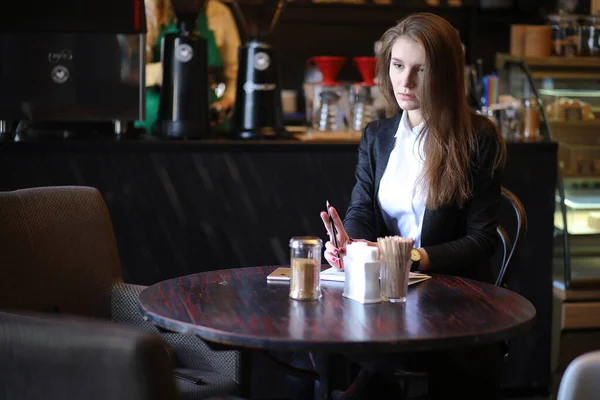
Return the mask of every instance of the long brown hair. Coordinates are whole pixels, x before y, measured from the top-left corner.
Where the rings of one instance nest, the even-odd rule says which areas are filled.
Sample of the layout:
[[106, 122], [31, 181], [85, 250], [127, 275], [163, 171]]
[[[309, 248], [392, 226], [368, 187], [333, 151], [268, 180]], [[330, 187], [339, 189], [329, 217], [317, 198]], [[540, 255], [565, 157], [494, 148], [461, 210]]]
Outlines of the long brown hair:
[[[464, 54], [458, 32], [443, 18], [431, 13], [417, 13], [408, 16], [383, 34], [378, 55], [377, 72], [379, 86], [389, 105], [399, 113], [400, 109], [397, 103], [389, 73], [392, 48], [399, 36], [406, 36], [423, 46], [426, 56], [425, 74], [419, 96], [421, 113], [426, 124], [420, 135], [425, 155], [424, 166], [420, 182], [428, 187], [427, 207], [433, 209], [449, 203], [463, 207], [472, 194], [472, 184], [469, 173], [472, 157], [477, 151], [477, 135], [473, 126], [474, 115], [467, 103], [464, 81]], [[497, 131], [498, 147], [496, 153], [495, 168], [504, 163], [505, 155], [504, 141]]]

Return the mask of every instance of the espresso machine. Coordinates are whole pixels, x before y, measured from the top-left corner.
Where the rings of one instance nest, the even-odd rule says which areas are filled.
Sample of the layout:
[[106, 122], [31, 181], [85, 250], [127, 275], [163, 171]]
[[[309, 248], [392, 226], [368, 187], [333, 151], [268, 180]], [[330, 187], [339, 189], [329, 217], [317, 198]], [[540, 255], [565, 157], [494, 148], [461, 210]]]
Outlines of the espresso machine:
[[166, 34], [162, 43], [161, 58], [163, 66], [163, 83], [160, 95], [159, 118], [159, 130], [162, 135], [171, 138], [197, 138], [208, 136], [210, 132], [209, 90], [208, 75], [208, 52], [206, 40], [194, 32], [198, 14], [204, 5], [204, 0], [171, 0], [177, 20], [178, 32]]
[[281, 0], [277, 1], [267, 0], [261, 7], [263, 13], [248, 24], [236, 2], [233, 3], [237, 18], [241, 22], [244, 37], [249, 38], [239, 49], [239, 65], [236, 90], [236, 99], [232, 119], [232, 137], [236, 139], [272, 139], [288, 137], [288, 134], [284, 128], [279, 65], [276, 52], [268, 40], [281, 14], [285, 1]]
[[38, 138], [82, 136], [86, 137], [100, 132], [111, 135], [125, 133], [129, 123], [144, 118], [145, 93], [144, 80], [146, 19], [144, 0], [88, 0], [84, 2], [69, 0], [4, 0], [0, 17], [0, 130], [2, 135], [20, 138]]

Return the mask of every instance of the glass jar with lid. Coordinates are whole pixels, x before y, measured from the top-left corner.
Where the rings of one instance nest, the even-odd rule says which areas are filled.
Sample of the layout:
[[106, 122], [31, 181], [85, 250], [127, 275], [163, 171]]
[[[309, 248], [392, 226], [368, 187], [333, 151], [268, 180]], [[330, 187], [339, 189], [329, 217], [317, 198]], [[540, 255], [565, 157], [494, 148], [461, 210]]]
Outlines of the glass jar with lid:
[[600, 56], [600, 11], [597, 14], [584, 17], [581, 29], [581, 37], [580, 52], [581, 56]]
[[291, 267], [290, 290], [290, 298], [297, 300], [316, 300], [322, 297], [320, 280], [322, 240], [318, 237], [306, 236], [301, 236], [290, 239], [289, 244], [291, 252]]
[[548, 18], [549, 23], [552, 29], [552, 55], [557, 56], [569, 56], [571, 57], [579, 55], [580, 35], [580, 26], [577, 19], [577, 16], [568, 14], [562, 12], [558, 14], [549, 15]]

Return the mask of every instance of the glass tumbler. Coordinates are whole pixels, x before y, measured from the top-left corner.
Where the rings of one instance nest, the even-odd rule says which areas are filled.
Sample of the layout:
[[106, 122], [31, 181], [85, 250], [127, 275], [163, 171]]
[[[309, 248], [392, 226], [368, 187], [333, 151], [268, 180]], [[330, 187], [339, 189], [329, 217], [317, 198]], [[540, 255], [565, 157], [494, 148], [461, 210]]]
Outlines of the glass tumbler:
[[394, 303], [405, 303], [407, 295], [409, 276], [412, 263], [411, 258], [411, 254], [414, 244], [414, 239], [396, 236], [388, 237], [378, 238], [378, 244], [380, 252], [381, 264], [380, 278], [381, 286], [381, 295], [383, 300]]
[[290, 298], [297, 300], [315, 300], [320, 299], [322, 295], [321, 290], [320, 274], [321, 270], [321, 257], [322, 241], [319, 237], [304, 236], [291, 238], [289, 242], [291, 254], [291, 268], [290, 291]]
[[408, 286], [410, 270], [412, 264], [410, 259], [406, 260], [390, 260], [388, 259], [383, 261], [380, 274], [381, 286], [381, 294], [384, 301], [395, 303], [405, 303], [408, 291]]

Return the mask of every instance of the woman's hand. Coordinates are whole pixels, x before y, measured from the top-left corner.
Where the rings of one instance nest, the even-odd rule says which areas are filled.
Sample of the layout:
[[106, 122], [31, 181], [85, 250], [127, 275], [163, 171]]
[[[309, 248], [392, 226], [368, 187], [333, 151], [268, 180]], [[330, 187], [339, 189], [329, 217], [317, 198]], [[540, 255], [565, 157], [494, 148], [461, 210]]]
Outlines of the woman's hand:
[[[331, 266], [339, 270], [343, 270], [343, 266], [341, 258], [344, 253], [345, 255], [346, 244], [353, 242], [348, 236], [344, 228], [341, 218], [334, 207], [330, 207], [330, 211], [334, 226], [337, 232], [336, 239], [339, 247], [336, 247], [331, 240], [327, 242], [325, 244], [325, 258]], [[322, 220], [330, 238], [331, 239], [333, 234], [331, 231], [329, 217], [326, 211], [323, 211], [319, 214]]]
[[147, 63], [145, 67], [146, 74], [146, 78], [145, 83], [146, 87], [158, 86], [162, 86], [162, 62], [156, 62], [154, 63]]
[[233, 106], [233, 101], [231, 98], [227, 97], [223, 97], [213, 103], [212, 103], [210, 107], [218, 111], [228, 112]]
[[211, 104], [210, 108], [214, 111], [213, 116], [211, 119], [211, 126], [215, 126], [224, 122], [225, 116], [228, 116], [233, 107], [233, 100], [227, 97], [224, 97], [219, 100]]

